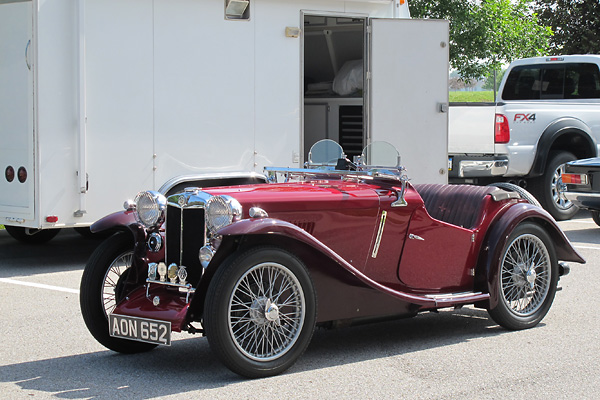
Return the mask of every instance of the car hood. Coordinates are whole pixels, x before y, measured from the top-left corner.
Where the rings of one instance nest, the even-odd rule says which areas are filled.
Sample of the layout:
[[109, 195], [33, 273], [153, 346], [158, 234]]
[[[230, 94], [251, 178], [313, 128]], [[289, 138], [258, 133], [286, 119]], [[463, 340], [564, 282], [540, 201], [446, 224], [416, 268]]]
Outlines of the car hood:
[[227, 195], [236, 199], [244, 207], [244, 216], [246, 217], [250, 207], [259, 207], [265, 210], [270, 216], [274, 213], [284, 213], [296, 211], [312, 211], [366, 209], [379, 208], [379, 196], [375, 186], [359, 183], [332, 181], [312, 181], [310, 182], [274, 184], [264, 184], [230, 187], [213, 188], [202, 190], [212, 195]]

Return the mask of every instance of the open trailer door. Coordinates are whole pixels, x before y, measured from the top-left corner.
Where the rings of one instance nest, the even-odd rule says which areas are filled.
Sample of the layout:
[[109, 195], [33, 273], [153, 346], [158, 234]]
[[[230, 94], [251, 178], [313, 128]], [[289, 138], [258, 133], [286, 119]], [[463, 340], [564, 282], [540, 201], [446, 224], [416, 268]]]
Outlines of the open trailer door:
[[[370, 19], [369, 73], [367, 77], [369, 92], [368, 137], [370, 141], [387, 141], [396, 146], [400, 153], [402, 163], [408, 170], [409, 177], [416, 183], [447, 183], [448, 75], [448, 22], [440, 20], [379, 19]], [[427, 159], [423, 159], [422, 154], [428, 154]]]

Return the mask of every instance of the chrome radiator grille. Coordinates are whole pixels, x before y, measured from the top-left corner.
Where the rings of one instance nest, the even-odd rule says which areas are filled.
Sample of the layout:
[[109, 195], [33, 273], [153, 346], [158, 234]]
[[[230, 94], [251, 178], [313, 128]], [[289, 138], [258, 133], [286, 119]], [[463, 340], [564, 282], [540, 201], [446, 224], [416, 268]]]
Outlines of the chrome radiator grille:
[[188, 208], [181, 208], [170, 204], [167, 207], [166, 222], [166, 261], [167, 265], [174, 263], [179, 266], [186, 266], [189, 276], [188, 281], [195, 285], [201, 276], [202, 270], [199, 259], [199, 250], [205, 243], [205, 213], [203, 208], [194, 207]]

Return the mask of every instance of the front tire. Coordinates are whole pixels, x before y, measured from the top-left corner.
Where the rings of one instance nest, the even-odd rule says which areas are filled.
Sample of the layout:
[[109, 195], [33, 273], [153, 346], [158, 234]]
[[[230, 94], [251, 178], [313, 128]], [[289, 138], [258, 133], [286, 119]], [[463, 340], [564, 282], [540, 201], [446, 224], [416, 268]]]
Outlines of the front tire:
[[565, 189], [562, 180], [561, 176], [564, 171], [564, 164], [577, 158], [571, 153], [562, 151], [560, 152], [554, 152], [550, 153], [548, 162], [546, 166], [544, 174], [540, 177], [531, 180], [531, 188], [533, 193], [540, 202], [544, 209], [550, 213], [557, 221], [569, 220], [577, 213], [578, 209], [564, 194]]
[[245, 377], [254, 378], [276, 375], [289, 368], [302, 355], [309, 343], [315, 326], [316, 316], [316, 296], [313, 284], [307, 269], [297, 257], [282, 249], [275, 247], [258, 247], [233, 257], [218, 269], [209, 286], [206, 298], [203, 326], [212, 349], [226, 366], [233, 371]]
[[123, 286], [132, 263], [133, 251], [133, 241], [130, 232], [119, 232], [100, 244], [91, 256], [84, 270], [80, 287], [80, 305], [82, 314], [89, 331], [99, 343], [112, 350], [123, 353], [138, 353], [153, 349], [157, 345], [112, 337], [109, 333], [108, 315], [113, 311], [120, 300], [124, 297]]
[[511, 330], [518, 330], [534, 327], [542, 320], [549, 310], [555, 296], [558, 279], [558, 264], [551, 238], [540, 226], [532, 223], [522, 223], [512, 232], [502, 253], [500, 261], [500, 267], [496, 283], [499, 298], [497, 306], [489, 310], [490, 317], [500, 325]]

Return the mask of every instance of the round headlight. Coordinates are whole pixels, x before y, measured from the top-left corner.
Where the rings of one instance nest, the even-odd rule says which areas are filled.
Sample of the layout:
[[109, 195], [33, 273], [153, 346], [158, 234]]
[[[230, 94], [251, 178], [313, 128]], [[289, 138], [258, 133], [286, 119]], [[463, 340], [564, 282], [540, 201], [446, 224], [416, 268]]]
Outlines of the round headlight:
[[207, 226], [212, 233], [216, 233], [220, 229], [230, 224], [238, 217], [242, 214], [242, 208], [238, 201], [229, 196], [213, 196], [208, 201], [206, 205], [206, 222]]
[[167, 202], [165, 197], [158, 192], [152, 191], [148, 191], [144, 192], [140, 192], [135, 199], [136, 207], [136, 215], [139, 222], [149, 228], [160, 226], [164, 221], [165, 211]]

